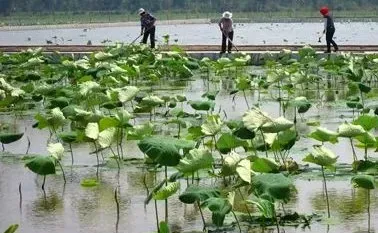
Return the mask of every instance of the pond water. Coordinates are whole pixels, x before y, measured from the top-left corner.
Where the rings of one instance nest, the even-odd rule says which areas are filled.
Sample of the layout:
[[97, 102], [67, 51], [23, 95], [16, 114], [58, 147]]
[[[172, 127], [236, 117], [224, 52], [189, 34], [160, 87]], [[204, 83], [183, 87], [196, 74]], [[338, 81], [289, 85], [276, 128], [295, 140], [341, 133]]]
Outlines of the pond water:
[[[140, 33], [140, 26], [114, 27], [94, 27], [87, 29], [82, 28], [27, 30], [6, 30], [0, 31], [0, 45], [45, 45], [47, 40], [60, 44], [75, 44], [79, 45], [87, 44], [88, 40], [91, 40], [93, 44], [101, 44], [104, 40], [119, 41], [129, 43], [135, 39]], [[322, 32], [323, 28], [323, 24], [321, 20], [319, 23], [259, 23], [237, 24], [235, 30], [235, 44], [240, 45], [284, 44], [318, 44], [318, 32]], [[162, 36], [168, 34], [171, 36], [170, 43], [187, 44], [219, 44], [220, 40], [221, 34], [216, 24], [184, 24], [182, 25], [160, 25], [157, 29], [157, 36], [158, 44], [164, 43]], [[374, 45], [378, 44], [378, 22], [345, 22], [343, 23], [336, 23], [336, 29], [335, 40], [340, 44], [367, 44]]]
[[[147, 186], [152, 187], [155, 175], [147, 170], [142, 163], [129, 163], [118, 173], [116, 168], [105, 165], [100, 168], [100, 186], [93, 188], [86, 188], [79, 186], [82, 179], [94, 177], [96, 172], [96, 158], [87, 152], [94, 150], [87, 145], [74, 146], [75, 166], [71, 168], [71, 160], [68, 152], [63, 162], [67, 175], [67, 183], [64, 187], [61, 174], [47, 177], [45, 197], [41, 189], [42, 179], [24, 167], [23, 162], [18, 160], [19, 156], [6, 153], [0, 156], [0, 232], [11, 224], [20, 223], [19, 233], [30, 233], [113, 232], [136, 233], [147, 233], [156, 231], [154, 207], [152, 203], [145, 207], [143, 202], [146, 196], [146, 191], [143, 182], [145, 176]], [[337, 176], [329, 176], [327, 181], [331, 203], [332, 221], [312, 222], [310, 230], [286, 226], [282, 227], [287, 233], [302, 232], [354, 232], [367, 232], [366, 191], [353, 189], [349, 177]], [[324, 191], [320, 173], [312, 173], [310, 177], [305, 175], [295, 178], [297, 194], [285, 207], [286, 211], [294, 210], [302, 214], [320, 213], [325, 216], [326, 210]], [[2, 121], [15, 123], [21, 130], [26, 128], [26, 135], [20, 141], [5, 146], [6, 151], [15, 154], [25, 154], [28, 136], [31, 142], [30, 154], [46, 154], [46, 143], [49, 132], [31, 128], [34, 121], [31, 116], [17, 117], [3, 114]], [[198, 209], [180, 202], [175, 194], [169, 201], [170, 223], [174, 232], [200, 232], [202, 224]], [[320, 120], [322, 126], [334, 130], [346, 119], [350, 120], [352, 113], [343, 106], [332, 103], [317, 104], [306, 115], [306, 119]], [[242, 96], [238, 95], [234, 104], [227, 88], [227, 83], [216, 84], [211, 88], [217, 88], [222, 90], [217, 97], [215, 105], [228, 113], [228, 119], [241, 117], [247, 108]], [[185, 94], [189, 100], [198, 100], [207, 89], [205, 83], [200, 79], [196, 79], [181, 90], [169, 91], [159, 91], [165, 94]], [[352, 156], [349, 143], [345, 140], [330, 148], [340, 157], [339, 163], [352, 163]], [[314, 142], [309, 139], [302, 139], [300, 143], [293, 152], [293, 158], [299, 162], [307, 154]], [[378, 229], [378, 211], [377, 192], [371, 192], [371, 229]], [[269, 96], [264, 97], [262, 109], [276, 118], [278, 115], [278, 104], [270, 100]], [[125, 147], [127, 158], [144, 158], [135, 143], [129, 141]], [[116, 205], [114, 199], [114, 189], [119, 186], [120, 216], [118, 227], [116, 227]], [[259, 226], [249, 227], [242, 225], [244, 232], [275, 232], [275, 227], [264, 231]], [[300, 121], [297, 129], [304, 135], [310, 131], [308, 126]], [[18, 184], [22, 183], [22, 202], [20, 207]], [[252, 103], [256, 103], [257, 96], [255, 93], [247, 95]], [[160, 219], [163, 220], [163, 202], [159, 203]], [[207, 210], [205, 216], [208, 221], [212, 218]], [[183, 181], [181, 191], [185, 190], [187, 184]], [[202, 180], [201, 184], [208, 185], [208, 180]], [[335, 98], [343, 98], [341, 91]], [[157, 180], [164, 175], [159, 171]], [[186, 111], [193, 112], [187, 105]], [[288, 114], [289, 119], [293, 117]]]

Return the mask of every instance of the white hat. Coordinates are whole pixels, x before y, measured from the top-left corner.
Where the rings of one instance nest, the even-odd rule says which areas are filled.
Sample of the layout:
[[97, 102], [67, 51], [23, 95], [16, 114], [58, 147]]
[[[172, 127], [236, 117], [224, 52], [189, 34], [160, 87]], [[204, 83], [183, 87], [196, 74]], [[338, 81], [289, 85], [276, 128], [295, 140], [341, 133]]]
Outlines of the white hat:
[[232, 13], [228, 11], [225, 11], [222, 16], [223, 16], [223, 18], [231, 19], [232, 17]]
[[139, 15], [145, 12], [145, 9], [141, 8], [138, 10], [138, 13]]

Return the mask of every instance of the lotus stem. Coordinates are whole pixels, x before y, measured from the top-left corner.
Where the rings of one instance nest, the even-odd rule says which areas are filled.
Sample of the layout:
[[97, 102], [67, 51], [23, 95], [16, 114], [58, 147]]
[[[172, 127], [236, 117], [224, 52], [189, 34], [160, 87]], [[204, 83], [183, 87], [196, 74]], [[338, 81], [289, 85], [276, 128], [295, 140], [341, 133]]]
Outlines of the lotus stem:
[[246, 205], [244, 196], [241, 191], [239, 187], [238, 189], [239, 193], [243, 201], [247, 212], [251, 222], [253, 221], [252, 217], [247, 204]]
[[260, 130], [262, 137], [264, 145], [266, 156], [267, 159], [268, 157], [268, 151], [267, 146], [265, 141], [265, 137], [263, 132], [261, 128], [260, 129]]
[[371, 220], [370, 205], [370, 189], [367, 189], [367, 203], [368, 219], [368, 233], [370, 233], [371, 224]]
[[71, 164], [73, 167], [74, 163], [74, 157], [72, 148], [72, 144], [70, 142], [69, 145], [71, 156]]
[[206, 224], [204, 216], [201, 208], [200, 203], [198, 200], [197, 203], [200, 213], [203, 224], [203, 231], [207, 230], [206, 229]]
[[350, 143], [352, 148], [354, 163], [355, 162], [358, 160], [355, 149], [353, 143], [353, 139], [352, 138], [348, 138], [350, 139]]
[[[364, 97], [363, 96], [363, 92], [360, 91], [361, 100], [363, 108], [365, 108]], [[362, 112], [363, 112], [363, 111], [362, 110]]]
[[321, 168], [324, 184], [325, 192], [326, 196], [326, 200], [327, 208], [328, 218], [332, 217], [331, 216], [330, 213], [329, 200], [328, 195], [327, 186], [324, 170], [324, 166], [321, 166]]
[[112, 147], [111, 146], [109, 147], [117, 163], [118, 171], [120, 171], [120, 166], [119, 159], [120, 159], [119, 155], [117, 156], [114, 151]]
[[116, 144], [117, 154], [120, 159], [120, 151], [119, 144], [120, 144], [119, 141], [120, 136], [119, 138], [120, 131], [118, 127], [116, 131]]
[[116, 232], [118, 232], [118, 228], [120, 216], [120, 207], [118, 197], [118, 187], [116, 187], [114, 193], [114, 197], [116, 204], [117, 215], [116, 226]]
[[240, 233], [242, 232], [239, 221], [234, 211], [233, 210], [231, 211], [237, 223], [239, 230]]
[[275, 209], [274, 210], [274, 218], [276, 222], [277, 233], [280, 233], [280, 229], [279, 224], [278, 217], [277, 217]]
[[22, 211], [22, 184], [20, 181], [19, 186], [19, 207], [21, 213]]
[[99, 158], [97, 146], [95, 141], [94, 143], [93, 141], [96, 153], [97, 164], [96, 173], [97, 180], [99, 180]]
[[[168, 225], [168, 199], [165, 199], [165, 221]], [[167, 187], [168, 183], [168, 179], [167, 166], [165, 166], [165, 184]]]
[[250, 107], [250, 106], [247, 99], [246, 95], [245, 90], [243, 90], [243, 94], [246, 104], [248, 108], [249, 111]]
[[5, 151], [5, 147], [3, 142], [2, 144], [2, 149], [3, 153]]
[[65, 185], [66, 183], [66, 178], [64, 170], [59, 160], [56, 160], [59, 166], [62, 171], [64, 182]]
[[28, 143], [27, 147], [26, 154], [28, 154], [31, 146], [31, 142], [29, 137], [27, 136]]
[[45, 191], [45, 187], [46, 175], [44, 175], [42, 187], [42, 190]]
[[156, 219], [157, 229], [158, 233], [160, 233], [159, 221], [158, 210], [157, 206], [157, 202], [158, 201], [154, 200], [155, 211], [155, 215]]
[[123, 133], [123, 129], [122, 127], [121, 132], [120, 147], [122, 161], [124, 158], [123, 145], [122, 146], [123, 142], [123, 137], [124, 131]]
[[367, 154], [368, 150], [368, 146], [365, 144], [364, 150], [365, 154], [365, 161], [369, 160], [368, 159], [368, 152]]
[[148, 197], [149, 193], [149, 189], [147, 183], [147, 174], [145, 174], [143, 178], [143, 184], [146, 189], [147, 194], [146, 194]]

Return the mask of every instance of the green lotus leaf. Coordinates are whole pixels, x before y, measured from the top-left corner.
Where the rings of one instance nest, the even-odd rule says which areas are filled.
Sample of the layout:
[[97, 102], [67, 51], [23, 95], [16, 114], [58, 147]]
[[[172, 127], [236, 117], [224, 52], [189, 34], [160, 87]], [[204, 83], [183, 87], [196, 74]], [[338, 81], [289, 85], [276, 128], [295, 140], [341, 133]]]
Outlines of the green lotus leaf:
[[278, 200], [286, 202], [290, 199], [291, 195], [291, 191], [295, 188], [294, 187], [292, 180], [279, 173], [277, 174], [272, 174], [269, 173], [257, 175], [252, 178], [252, 183], [255, 192], [259, 197], [263, 196], [267, 196], [273, 198], [274, 200]]
[[366, 132], [363, 127], [359, 125], [355, 125], [348, 123], [343, 123], [343, 124], [339, 126], [338, 131], [339, 137], [352, 138], [362, 135]]
[[303, 160], [305, 162], [307, 162], [330, 168], [332, 168], [336, 162], [338, 158], [332, 151], [327, 148], [323, 146], [314, 146], [314, 148], [312, 152], [306, 156]]
[[100, 131], [99, 132], [99, 127], [98, 123], [88, 123], [85, 130], [85, 136], [91, 139], [96, 140], [98, 139]]
[[212, 223], [219, 227], [223, 226], [224, 220], [226, 215], [231, 212], [232, 208], [232, 206], [227, 199], [218, 197], [211, 197], [204, 201], [201, 205], [203, 207], [207, 207], [212, 213]]
[[222, 154], [226, 154], [230, 153], [233, 149], [235, 149], [239, 147], [247, 148], [248, 147], [248, 143], [245, 141], [241, 140], [237, 138], [233, 135], [228, 133], [225, 133], [217, 140], [216, 145], [216, 149], [220, 151]]
[[201, 132], [208, 136], [213, 136], [220, 132], [222, 128], [223, 124], [223, 123], [220, 118], [219, 115], [209, 115], [201, 127]]
[[243, 119], [244, 126], [248, 129], [252, 131], [254, 131], [258, 129], [268, 122], [272, 122], [272, 120], [268, 115], [268, 114], [263, 112], [259, 109], [257, 108], [253, 108], [253, 109], [244, 114]]
[[189, 101], [190, 106], [195, 110], [200, 111], [208, 111], [212, 109], [214, 109], [215, 103], [212, 101]]
[[24, 133], [1, 133], [0, 136], [0, 142], [4, 144], [9, 144], [15, 142], [19, 140], [23, 137]]
[[327, 128], [318, 127], [315, 131], [310, 134], [309, 137], [321, 142], [329, 142], [333, 144], [337, 143], [338, 141], [338, 135], [336, 132], [326, 129]]
[[252, 160], [252, 166], [251, 166], [253, 171], [261, 173], [278, 173], [279, 171], [279, 166], [276, 162], [271, 159], [267, 158], [257, 158]]
[[181, 162], [177, 165], [177, 169], [182, 173], [186, 175], [191, 175], [197, 171], [204, 169], [208, 169], [212, 168], [212, 167], [214, 160], [211, 153], [207, 150], [203, 149], [192, 149], [184, 158], [179, 161]]
[[62, 144], [60, 143], [51, 143], [47, 145], [47, 150], [51, 156], [57, 160], [61, 160], [64, 154], [64, 148]]
[[163, 187], [153, 194], [153, 199], [156, 200], [165, 200], [169, 198], [170, 196], [174, 195], [178, 191], [180, 187], [180, 183], [178, 182], [171, 182], [167, 184], [169, 185]]
[[276, 133], [287, 130], [294, 126], [294, 122], [290, 121], [283, 117], [278, 117], [280, 118], [275, 119], [264, 124], [261, 128], [263, 132], [268, 133]]
[[106, 148], [110, 146], [115, 140], [116, 134], [117, 129], [114, 127], [110, 127], [112, 128], [108, 128], [100, 132], [98, 136], [98, 142], [101, 147], [102, 148]]
[[195, 145], [194, 141], [191, 141], [161, 136], [153, 136], [151, 137], [145, 138], [138, 143], [139, 149], [155, 162], [161, 165], [166, 166], [175, 166], [179, 164], [181, 158], [180, 149], [187, 150], [193, 149]]
[[29, 168], [30, 170], [39, 175], [44, 175], [55, 174], [56, 170], [55, 169], [55, 163], [52, 157], [48, 156], [36, 156], [31, 160], [26, 163], [25, 166]]
[[215, 188], [204, 187], [196, 186], [189, 186], [179, 197], [180, 201], [186, 204], [193, 204], [197, 202], [202, 202], [212, 197], [219, 197], [220, 195], [220, 190], [219, 190]]
[[363, 127], [366, 131], [369, 131], [378, 127], [378, 116], [365, 115], [361, 115], [354, 121], [353, 122], [354, 125], [359, 125]]
[[368, 175], [357, 175], [352, 178], [352, 183], [357, 187], [370, 190], [375, 188], [376, 187], [375, 182], [374, 176]]

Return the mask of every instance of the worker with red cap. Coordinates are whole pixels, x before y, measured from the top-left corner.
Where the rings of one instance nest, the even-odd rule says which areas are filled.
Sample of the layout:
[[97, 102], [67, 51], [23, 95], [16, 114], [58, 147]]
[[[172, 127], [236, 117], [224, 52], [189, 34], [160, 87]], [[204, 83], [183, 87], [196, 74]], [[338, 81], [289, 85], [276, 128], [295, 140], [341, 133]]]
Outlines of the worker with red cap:
[[[320, 12], [323, 16], [325, 20], [324, 29], [323, 34], [326, 34], [326, 37], [327, 49], [326, 53], [330, 53], [331, 51], [331, 43], [334, 48], [334, 51], [337, 52], [338, 50], [338, 46], [333, 39], [334, 34], [335, 32], [335, 28], [333, 18], [330, 13], [328, 7], [322, 7], [320, 10]], [[320, 42], [320, 37], [319, 40]]]

